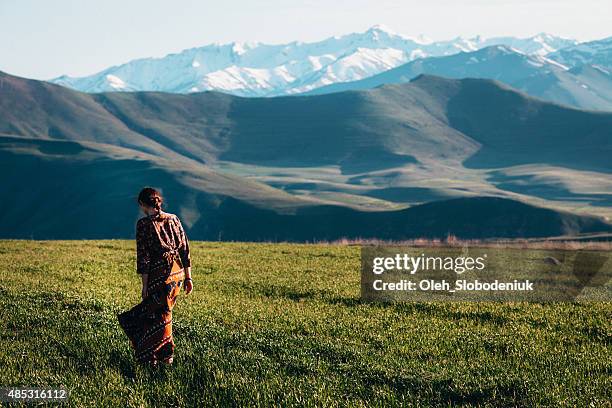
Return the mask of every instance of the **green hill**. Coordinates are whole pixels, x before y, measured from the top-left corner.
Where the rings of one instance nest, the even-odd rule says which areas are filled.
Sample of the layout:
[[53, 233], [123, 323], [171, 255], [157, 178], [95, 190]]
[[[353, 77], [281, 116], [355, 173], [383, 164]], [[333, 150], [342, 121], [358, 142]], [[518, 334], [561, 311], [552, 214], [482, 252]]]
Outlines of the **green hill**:
[[[610, 230], [610, 224], [587, 215], [609, 215], [612, 132], [612, 114], [575, 110], [535, 100], [495, 82], [484, 80], [450, 80], [423, 75], [410, 83], [328, 95], [269, 98], [239, 98], [212, 92], [183, 95], [156, 93], [125, 93], [83, 94], [51, 84], [0, 74], [0, 153], [2, 157], [3, 236], [49, 238], [130, 237], [137, 216], [133, 198], [143, 184], [161, 187], [168, 198], [168, 210], [185, 217], [191, 233], [202, 239], [305, 240], [356, 237], [402, 238], [454, 234], [467, 237], [542, 236]], [[514, 186], [518, 169], [527, 185], [537, 173], [547, 170], [548, 178], [532, 182], [551, 187], [544, 196]], [[585, 190], [580, 180], [592, 180]]]

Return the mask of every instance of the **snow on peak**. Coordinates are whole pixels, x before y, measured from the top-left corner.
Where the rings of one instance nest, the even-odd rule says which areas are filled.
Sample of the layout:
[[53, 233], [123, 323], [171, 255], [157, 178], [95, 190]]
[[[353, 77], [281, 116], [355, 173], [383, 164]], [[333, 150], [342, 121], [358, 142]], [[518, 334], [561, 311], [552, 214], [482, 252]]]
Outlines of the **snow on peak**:
[[379, 42], [384, 42], [396, 38], [404, 38], [387, 27], [379, 24], [371, 27], [366, 31], [362, 35], [367, 38], [371, 39], [372, 41]]
[[159, 58], [150, 58], [135, 60], [119, 66], [112, 67], [91, 76], [79, 78], [61, 77], [51, 81], [86, 92], [117, 91], [159, 91], [184, 93], [214, 90], [245, 96], [271, 96], [293, 94], [328, 84], [362, 79], [420, 58], [451, 55], [461, 52], [470, 52], [495, 45], [505, 52], [517, 51], [529, 55], [545, 55], [566, 45], [574, 45], [575, 41], [543, 34], [528, 38], [502, 37], [486, 39], [479, 36], [468, 38], [459, 37], [445, 41], [432, 41], [421, 35], [415, 38], [398, 34], [388, 27], [380, 24], [371, 27], [364, 32], [332, 37], [316, 42], [292, 42], [284, 44], [272, 45], [255, 42], [234, 42], [226, 44], [215, 43], [182, 51]]
[[106, 74], [106, 79], [110, 87], [116, 90], [121, 90], [126, 88], [126, 85], [124, 81], [120, 78], [114, 75], [110, 74], [108, 74], [107, 76]]
[[246, 53], [248, 49], [248, 44], [238, 42], [234, 42], [233, 44], [232, 42], [232, 51], [237, 55], [241, 55]]
[[612, 69], [612, 37], [603, 39], [576, 44], [572, 46], [566, 47], [548, 55], [548, 57], [558, 62], [568, 66], [575, 67], [582, 65], [597, 65]]
[[533, 57], [535, 57], [541, 61], [546, 62], [544, 63], [550, 64], [556, 66], [561, 69], [566, 71], [570, 69], [569, 67], [547, 57], [539, 55], [537, 55]]
[[371, 32], [372, 33], [376, 32], [381, 33], [385, 33], [389, 35], [397, 35], [397, 33], [387, 26], [383, 24], [376, 24], [368, 29], [367, 32]]
[[601, 66], [597, 65], [592, 65], [593, 68], [607, 75], [611, 75], [611, 72], [605, 68]]
[[423, 34], [419, 34], [418, 36], [413, 39], [416, 43], [426, 45], [432, 44], [434, 41], [430, 38]]

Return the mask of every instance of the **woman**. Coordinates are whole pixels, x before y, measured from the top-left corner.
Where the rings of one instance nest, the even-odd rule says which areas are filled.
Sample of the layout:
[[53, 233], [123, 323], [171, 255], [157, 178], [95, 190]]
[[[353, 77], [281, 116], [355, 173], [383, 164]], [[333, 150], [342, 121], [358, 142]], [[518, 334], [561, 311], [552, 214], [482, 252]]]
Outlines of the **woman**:
[[134, 349], [137, 361], [155, 366], [159, 363], [172, 364], [174, 348], [172, 332], [172, 310], [181, 287], [189, 294], [193, 288], [191, 277], [191, 268], [189, 244], [180, 220], [176, 215], [162, 211], [163, 198], [157, 190], [148, 187], [139, 192], [138, 203], [146, 216], [138, 220], [136, 231], [137, 261], [137, 271], [142, 277], [142, 302], [130, 310], [120, 314], [118, 318], [121, 326], [129, 338]]

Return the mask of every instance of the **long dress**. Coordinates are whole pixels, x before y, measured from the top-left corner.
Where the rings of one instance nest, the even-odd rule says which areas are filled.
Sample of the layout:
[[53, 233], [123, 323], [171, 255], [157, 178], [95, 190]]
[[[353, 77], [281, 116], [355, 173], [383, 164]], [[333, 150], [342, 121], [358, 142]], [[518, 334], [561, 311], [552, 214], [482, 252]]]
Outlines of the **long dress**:
[[179, 218], [173, 214], [162, 212], [158, 214], [147, 216], [138, 220], [136, 230], [137, 256], [137, 273], [148, 274], [147, 291], [146, 296], [140, 303], [129, 310], [118, 315], [119, 324], [127, 335], [135, 352], [136, 360], [142, 363], [168, 362], [173, 356], [175, 347], [172, 332], [172, 311], [185, 278], [184, 269], [191, 266], [189, 243]]

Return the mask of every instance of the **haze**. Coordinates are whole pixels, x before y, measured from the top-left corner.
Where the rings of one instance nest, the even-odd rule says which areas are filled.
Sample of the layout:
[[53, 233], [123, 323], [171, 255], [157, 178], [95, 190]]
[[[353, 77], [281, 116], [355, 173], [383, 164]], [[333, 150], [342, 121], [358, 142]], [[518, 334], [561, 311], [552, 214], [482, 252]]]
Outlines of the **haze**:
[[252, 41], [279, 43], [294, 41], [317, 41], [331, 36], [362, 31], [375, 24], [383, 24], [401, 34], [412, 36], [424, 35], [434, 40], [449, 39], [460, 35], [468, 37], [480, 34], [487, 37], [506, 35], [524, 37], [543, 32], [584, 40], [603, 38], [611, 35], [612, 16], [608, 0], [481, 0], [457, 2], [449, 0], [411, 1], [389, 0], [367, 1], [359, 0], [330, 2], [321, 0], [290, 1], [270, 0], [264, 3], [233, 0], [215, 1], [131, 1], [107, 0], [101, 3], [61, 0], [50, 2], [25, 0], [0, 2], [0, 56], [0, 70], [28, 78], [49, 79], [63, 74], [82, 76], [140, 57], [160, 56], [213, 42]]

